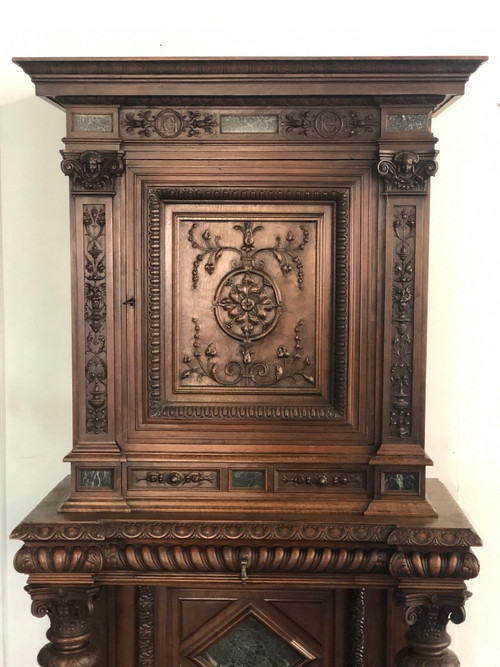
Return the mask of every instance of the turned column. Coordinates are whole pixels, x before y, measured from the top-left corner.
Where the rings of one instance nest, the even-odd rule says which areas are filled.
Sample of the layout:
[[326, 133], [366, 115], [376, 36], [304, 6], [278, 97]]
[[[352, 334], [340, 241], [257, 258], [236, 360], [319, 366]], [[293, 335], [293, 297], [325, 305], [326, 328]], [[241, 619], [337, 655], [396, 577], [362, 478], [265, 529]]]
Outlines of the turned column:
[[90, 641], [89, 618], [93, 610], [93, 601], [97, 594], [97, 587], [84, 587], [66, 586], [62, 587], [30, 585], [25, 588], [32, 598], [32, 611], [33, 615], [40, 618], [46, 615], [50, 618], [50, 627], [47, 633], [49, 643], [42, 648], [38, 655], [38, 663], [43, 667], [92, 667], [96, 665], [99, 657], [98, 650]]
[[464, 589], [438, 593], [414, 592], [410, 593], [400, 590], [396, 592], [396, 602], [406, 605], [405, 619], [409, 627], [406, 637], [407, 645], [397, 654], [395, 663], [397, 667], [457, 667], [461, 664], [458, 658], [448, 647], [452, 641], [446, 630], [449, 621], [458, 624], [465, 620], [464, 602], [471, 595]]

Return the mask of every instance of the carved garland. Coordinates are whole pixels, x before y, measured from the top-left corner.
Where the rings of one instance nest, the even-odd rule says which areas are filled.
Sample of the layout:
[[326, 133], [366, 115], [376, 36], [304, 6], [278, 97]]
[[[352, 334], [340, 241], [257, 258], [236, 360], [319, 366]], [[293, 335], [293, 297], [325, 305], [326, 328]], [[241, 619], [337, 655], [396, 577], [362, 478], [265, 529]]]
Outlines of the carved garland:
[[392, 304], [391, 378], [390, 425], [391, 435], [401, 438], [412, 436], [412, 396], [413, 350], [415, 262], [415, 242], [416, 206], [396, 206], [394, 210], [393, 228], [394, 232], [393, 287]]
[[[346, 405], [348, 308], [348, 259], [349, 239], [348, 216], [348, 191], [344, 189], [266, 188], [204, 188], [150, 188], [148, 196], [147, 259], [147, 364], [149, 416], [155, 418], [238, 419], [337, 420], [344, 418]], [[160, 203], [170, 201], [325, 201], [335, 204], [336, 291], [335, 296], [335, 358], [333, 400], [331, 406], [285, 406], [171, 405], [162, 400], [161, 353], [161, 329], [160, 314], [161, 292], [160, 266], [161, 256]], [[199, 324], [194, 320], [193, 354], [184, 356], [185, 376], [196, 373], [209, 377], [218, 383], [224, 382], [215, 372], [212, 358], [216, 353], [215, 347], [209, 344], [205, 345], [205, 358], [202, 362]], [[288, 359], [291, 355], [284, 344], [278, 347], [275, 375], [268, 381], [275, 385], [285, 377], [301, 377], [307, 382], [315, 382], [308, 369], [309, 357]], [[195, 229], [191, 227], [189, 239], [192, 245], [199, 250], [201, 259], [196, 260], [192, 272], [193, 286], [197, 285], [199, 264], [203, 261], [207, 272], [211, 271], [221, 249], [205, 234], [200, 240], [194, 236]], [[286, 244], [274, 249], [282, 271], [288, 271], [290, 257], [296, 268], [299, 289], [304, 278], [298, 254], [309, 240], [304, 229], [302, 241], [296, 247], [292, 245], [295, 239], [287, 238]], [[239, 367], [239, 377], [244, 375], [262, 380], [261, 373], [250, 369], [259, 364], [251, 359], [251, 338], [242, 331], [242, 362], [230, 362], [232, 374]], [[247, 255], [254, 253], [253, 239], [256, 229], [242, 229], [243, 237], [242, 251]], [[300, 344], [300, 328], [303, 324], [299, 321], [295, 330], [295, 355]], [[262, 282], [261, 290], [268, 290], [262, 298], [269, 298], [269, 289]], [[247, 280], [258, 281], [256, 271]], [[227, 296], [221, 295], [221, 304]], [[236, 279], [243, 281], [245, 277], [241, 276]]]
[[106, 217], [104, 205], [83, 204], [84, 245], [85, 249], [84, 278], [84, 315], [86, 402], [86, 432], [94, 434], [108, 433], [108, 390], [106, 324], [106, 248], [105, 237]]

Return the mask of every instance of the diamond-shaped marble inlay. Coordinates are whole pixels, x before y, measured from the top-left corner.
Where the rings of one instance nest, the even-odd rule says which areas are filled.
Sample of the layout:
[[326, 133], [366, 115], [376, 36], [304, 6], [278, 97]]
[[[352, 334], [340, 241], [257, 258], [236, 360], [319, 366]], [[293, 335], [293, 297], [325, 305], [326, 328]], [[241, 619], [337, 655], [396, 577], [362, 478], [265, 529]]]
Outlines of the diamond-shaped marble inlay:
[[208, 650], [202, 657], [210, 667], [292, 667], [303, 664], [303, 657], [289, 645], [281, 640], [272, 633], [261, 623], [253, 617], [249, 617]]

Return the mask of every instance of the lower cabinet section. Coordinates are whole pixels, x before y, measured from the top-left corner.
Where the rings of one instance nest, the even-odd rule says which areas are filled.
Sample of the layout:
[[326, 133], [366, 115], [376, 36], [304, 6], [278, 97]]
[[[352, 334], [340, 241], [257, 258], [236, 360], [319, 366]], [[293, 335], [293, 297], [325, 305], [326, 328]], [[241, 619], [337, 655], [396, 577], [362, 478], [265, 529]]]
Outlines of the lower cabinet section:
[[242, 585], [239, 589], [215, 590], [144, 585], [134, 586], [103, 586], [101, 596], [96, 602], [93, 635], [100, 644], [101, 660], [97, 667], [299, 667], [303, 666], [328, 667], [392, 667], [395, 655], [404, 644], [405, 627], [402, 608], [392, 604], [392, 591], [383, 589], [302, 590], [297, 588], [255, 589]]

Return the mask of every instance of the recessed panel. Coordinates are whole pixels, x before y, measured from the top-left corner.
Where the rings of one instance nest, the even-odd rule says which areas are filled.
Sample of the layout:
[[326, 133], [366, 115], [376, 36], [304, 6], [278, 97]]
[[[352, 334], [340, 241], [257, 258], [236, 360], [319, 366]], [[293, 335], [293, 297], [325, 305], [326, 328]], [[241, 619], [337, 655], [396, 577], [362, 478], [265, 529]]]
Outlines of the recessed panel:
[[[333, 224], [332, 207], [317, 204], [301, 205], [203, 204], [166, 204], [162, 209], [159, 224], [160, 251], [149, 275], [150, 322], [154, 329], [153, 345], [158, 352], [158, 381], [164, 410], [153, 416], [169, 416], [173, 407], [176, 416], [193, 414], [193, 408], [205, 412], [212, 405], [219, 405], [225, 417], [245, 417], [248, 409], [261, 410], [263, 417], [302, 418], [316, 408], [332, 411], [332, 376], [334, 364], [333, 323]], [[151, 288], [156, 291], [152, 301]]]

